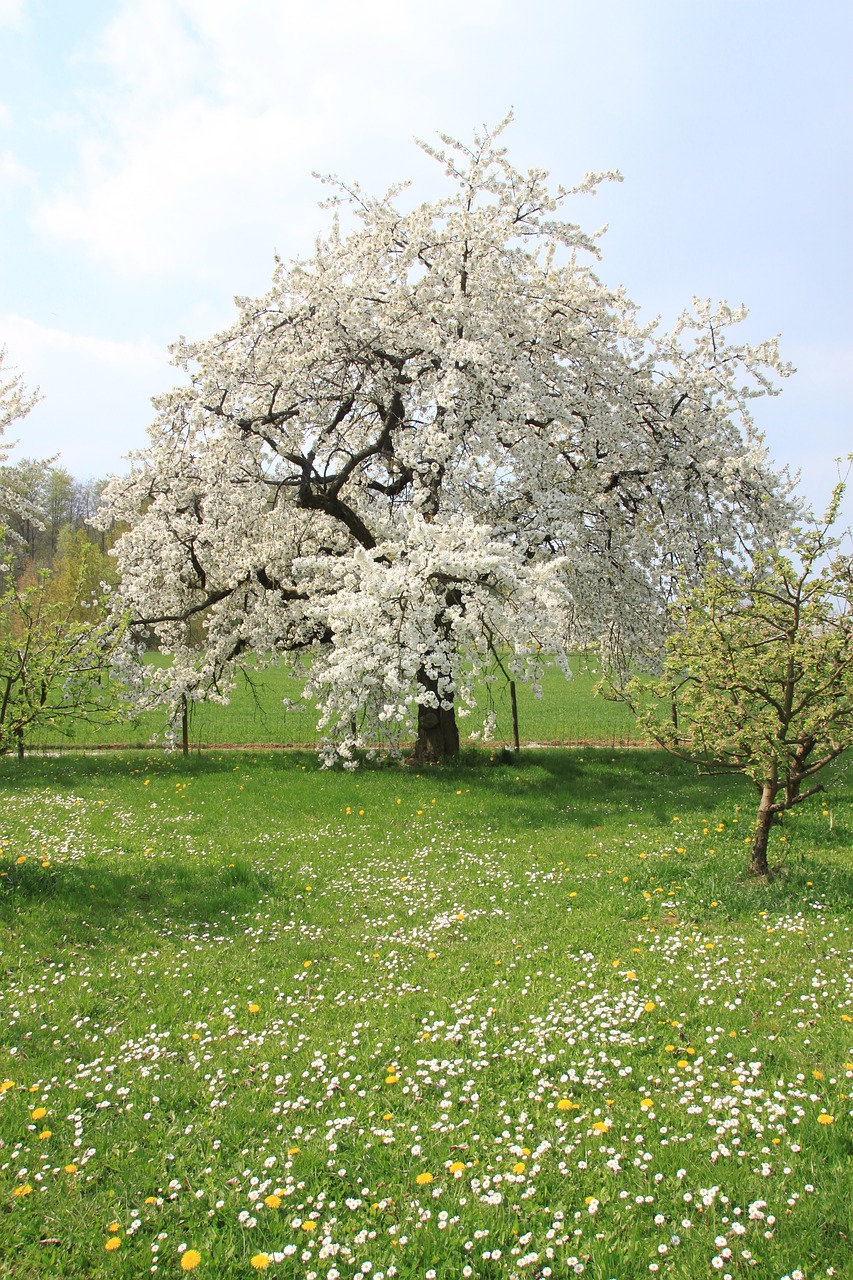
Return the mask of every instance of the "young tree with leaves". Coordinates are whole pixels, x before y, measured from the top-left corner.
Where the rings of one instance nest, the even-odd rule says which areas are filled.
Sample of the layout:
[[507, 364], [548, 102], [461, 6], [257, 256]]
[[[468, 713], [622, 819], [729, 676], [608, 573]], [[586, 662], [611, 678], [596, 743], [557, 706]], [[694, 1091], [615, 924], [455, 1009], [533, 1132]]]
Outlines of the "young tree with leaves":
[[636, 680], [620, 689], [654, 740], [673, 753], [696, 762], [702, 770], [741, 773], [751, 780], [759, 796], [748, 869], [752, 876], [768, 875], [767, 847], [772, 824], [786, 811], [825, 790], [821, 776], [853, 743], [853, 555], [838, 551], [845, 539], [831, 536], [844, 486], [838, 486], [824, 521], [796, 529], [787, 550], [760, 550], [738, 567], [712, 561], [699, 585], [685, 593], [670, 610], [671, 630], [661, 677], [655, 682]]
[[117, 544], [123, 596], [139, 625], [154, 629], [172, 664], [149, 674], [166, 700], [227, 695], [233, 667], [249, 652], [265, 660], [308, 653], [306, 693], [316, 696], [328, 738], [326, 758], [350, 758], [358, 745], [415, 736], [419, 759], [437, 760], [458, 750], [457, 715], [473, 707], [472, 681], [496, 647], [508, 651], [511, 674], [535, 679], [539, 657], [605, 636], [628, 648], [660, 623], [675, 581], [696, 571], [708, 544], [732, 545], [785, 519], [784, 496], [751, 426], [747, 399], [770, 390], [769, 373], [784, 373], [774, 344], [729, 345], [726, 331], [743, 313], [699, 303], [667, 335], [640, 324], [624, 292], [606, 287], [591, 270], [598, 242], [560, 214], [571, 197], [593, 191], [605, 175], [591, 175], [572, 191], [550, 186], [546, 172], [515, 170], [498, 142], [499, 129], [465, 145], [444, 137], [442, 149], [423, 147], [445, 170], [449, 193], [435, 203], [403, 208], [400, 187], [375, 200], [335, 180], [333, 203], [349, 207], [357, 224], [345, 235], [337, 221], [309, 260], [277, 265], [269, 294], [239, 301], [235, 325], [203, 343], [178, 342], [172, 353], [191, 381], [159, 399], [149, 448], [135, 455], [130, 476], [110, 483], [103, 514], [132, 526]]
[[40, 570], [31, 581], [16, 582], [7, 565], [7, 585], [0, 595], [0, 752], [14, 751], [23, 759], [27, 737], [34, 731], [54, 729], [64, 736], [72, 736], [77, 723], [108, 723], [126, 716], [115, 682], [109, 679], [115, 656], [122, 646], [125, 621], [111, 606], [109, 596], [92, 596], [87, 569], [87, 549], [97, 555], [90, 543], [80, 553], [73, 589], [66, 582], [64, 598], [58, 596], [52, 573]]

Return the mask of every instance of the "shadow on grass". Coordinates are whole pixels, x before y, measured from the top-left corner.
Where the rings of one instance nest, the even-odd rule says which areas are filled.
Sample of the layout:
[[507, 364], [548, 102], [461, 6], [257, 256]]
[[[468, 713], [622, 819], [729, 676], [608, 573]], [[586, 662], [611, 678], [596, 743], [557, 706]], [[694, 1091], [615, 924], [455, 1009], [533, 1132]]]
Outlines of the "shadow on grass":
[[[699, 775], [694, 767], [656, 750], [605, 748], [523, 750], [520, 755], [468, 749], [453, 763], [432, 769], [380, 762], [356, 774], [322, 770], [311, 752], [220, 752], [182, 757], [151, 751], [146, 757], [111, 754], [0, 762], [0, 783], [9, 794], [51, 789], [96, 798], [110, 791], [117, 802], [139, 806], [142, 777], [233, 783], [236, 768], [251, 770], [257, 786], [253, 806], [222, 819], [227, 844], [242, 827], [250, 839], [283, 809], [294, 831], [308, 830], [341, 802], [397, 790], [410, 782], [447, 799], [451, 822], [461, 831], [482, 832], [484, 825], [511, 834], [542, 832], [545, 841], [561, 828], [612, 831], [619, 847], [630, 829], [648, 830], [650, 840], [667, 839], [677, 814], [682, 831], [694, 831], [715, 814], [741, 805], [741, 832], [749, 833], [754, 800], [751, 785], [740, 777]], [[99, 859], [95, 865], [42, 867], [32, 858], [24, 868], [6, 862], [0, 885], [0, 919], [20, 910], [24, 903], [38, 904], [64, 928], [76, 920], [81, 930], [115, 927], [123, 919], [161, 930], [164, 921], [216, 921], [218, 929], [234, 928], [229, 920], [266, 901], [287, 914], [296, 894], [286, 865], [280, 872], [219, 850], [208, 864], [196, 857], [181, 863], [179, 852], [145, 862], [137, 852], [130, 870]], [[768, 886], [748, 881], [746, 848], [732, 826], [714, 858], [696, 850], [684, 857], [671, 850], [667, 875], [694, 899], [725, 898], [732, 912], [797, 909], [810, 897], [841, 905], [853, 902], [853, 867], [844, 855], [853, 843], [844, 802], [831, 829], [817, 802], [788, 817], [772, 837], [771, 860], [780, 870]], [[846, 780], [832, 796], [847, 801], [852, 785]], [[461, 788], [466, 804], [455, 802]]]
[[228, 936], [243, 929], [245, 913], [271, 900], [285, 917], [290, 913], [293, 897], [290, 887], [268, 871], [242, 859], [230, 865], [176, 866], [152, 858], [151, 872], [138, 862], [134, 870], [68, 865], [43, 868], [32, 858], [22, 866], [8, 863], [0, 868], [6, 873], [0, 881], [0, 926], [13, 930], [29, 918], [38, 931], [40, 944], [49, 950], [51, 937], [56, 935], [71, 943], [96, 943], [99, 934], [118, 930], [123, 933], [154, 931], [160, 933], [179, 921], [182, 933], [192, 924], [215, 926], [216, 932]]

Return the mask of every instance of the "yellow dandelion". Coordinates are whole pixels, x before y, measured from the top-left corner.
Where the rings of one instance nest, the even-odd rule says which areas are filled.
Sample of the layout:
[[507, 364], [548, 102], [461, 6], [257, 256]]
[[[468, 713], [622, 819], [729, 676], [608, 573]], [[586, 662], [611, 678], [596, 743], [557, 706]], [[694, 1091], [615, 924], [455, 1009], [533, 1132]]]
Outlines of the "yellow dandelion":
[[113, 1221], [108, 1225], [107, 1230], [109, 1233], [114, 1234], [120, 1231], [122, 1225], [117, 1221]]
[[606, 1132], [610, 1126], [606, 1121], [595, 1121], [592, 1126], [593, 1131], [600, 1133]]
[[111, 1236], [105, 1243], [105, 1250], [111, 1252], [119, 1249], [121, 1242], [120, 1238], [117, 1236]]
[[689, 1061], [686, 1059], [678, 1059], [677, 1065], [680, 1069], [684, 1069], [689, 1065]]
[[675, 1047], [673, 1044], [669, 1044], [664, 1047], [665, 1052], [670, 1053], [675, 1051]]
[[453, 1174], [462, 1173], [465, 1169], [465, 1165], [462, 1161], [456, 1160], [449, 1165], [449, 1172]]
[[557, 1101], [557, 1109], [564, 1111], [578, 1109], [579, 1105], [570, 1099], [564, 1098]]
[[435, 951], [430, 951], [427, 958], [430, 960], [433, 960], [437, 958], [437, 953], [433, 952]]
[[252, 1256], [250, 1260], [250, 1265], [255, 1269], [261, 1271], [268, 1268], [270, 1260], [269, 1255], [265, 1253], [259, 1253]]
[[818, 1069], [814, 1069], [812, 1073], [814, 1078], [818, 1080], [823, 1079], [823, 1072]]
[[390, 1121], [393, 1117], [393, 1113], [389, 1112], [385, 1112], [382, 1117], [384, 1121]]
[[16, 1197], [23, 1197], [32, 1193], [32, 1186], [29, 1184], [23, 1184], [14, 1188], [12, 1195]]
[[78, 1170], [78, 1166], [74, 1163], [69, 1163], [64, 1166], [64, 1172], [68, 1174], [75, 1174]]
[[641, 1100], [640, 1105], [642, 1109], [646, 1110], [650, 1109], [653, 1105], [653, 1101], [651, 1097], [646, 1097]]
[[41, 1119], [47, 1115], [47, 1108], [39, 1106], [31, 1111], [31, 1118], [35, 1121]]
[[299, 1153], [300, 1149], [298, 1146], [293, 1146], [288, 1149], [288, 1156], [293, 1156]]
[[841, 1014], [841, 1020], [846, 1021], [844, 1022], [849, 1022], [853, 1021], [853, 1016], [846, 1014]]
[[652, 1012], [656, 1007], [655, 1001], [647, 1001], [644, 1006], [644, 1010], [647, 1012]]
[[428, 1185], [434, 1181], [432, 1173], [426, 1171], [418, 1174], [415, 1180], [418, 1185]]
[[824, 1112], [817, 1117], [818, 1123], [825, 1125], [830, 1125], [834, 1123], [834, 1117]]
[[15, 1087], [14, 1081], [7, 1079], [0, 1082], [0, 1094], [1, 1094]]
[[16, 865], [23, 865], [27, 860], [25, 855], [20, 855], [16, 860]]
[[276, 1194], [270, 1194], [264, 1198], [264, 1204], [271, 1209], [276, 1209], [280, 1207], [281, 1203], [281, 1197]]
[[307, 1233], [313, 1233], [317, 1227], [316, 1221], [308, 1219], [302, 1222], [301, 1226], [303, 1231]]
[[147, 1205], [152, 1205], [157, 1203], [157, 1198], [154, 1196], [149, 1196], [145, 1198], [144, 1203]]
[[386, 1078], [385, 1084], [393, 1084], [399, 1081], [399, 1076], [395, 1074], [389, 1074]]
[[44, 1140], [48, 1139], [52, 1136], [52, 1132], [48, 1129], [43, 1129], [38, 1135], [38, 1140]]
[[201, 1263], [202, 1259], [201, 1253], [195, 1249], [187, 1249], [181, 1257], [181, 1268], [184, 1272], [193, 1270]]
[[260, 1007], [257, 1003], [251, 1002], [253, 1003], [249, 1003], [248, 1008], [249, 1013], [254, 1014], [260, 1012]]
[[523, 1161], [519, 1161], [513, 1165], [512, 1172], [517, 1175], [520, 1175], [524, 1173], [526, 1169], [526, 1165]]

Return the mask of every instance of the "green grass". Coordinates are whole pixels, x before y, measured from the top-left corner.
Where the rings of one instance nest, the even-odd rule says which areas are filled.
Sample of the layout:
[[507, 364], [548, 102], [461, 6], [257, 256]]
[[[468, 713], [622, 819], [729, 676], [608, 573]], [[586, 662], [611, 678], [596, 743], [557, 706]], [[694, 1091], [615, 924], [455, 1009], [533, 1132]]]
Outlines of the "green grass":
[[0, 761], [0, 1082], [0, 1273], [4, 1280], [73, 1280], [181, 1275], [182, 1245], [202, 1255], [196, 1274], [223, 1280], [254, 1275], [252, 1258], [279, 1277], [567, 1277], [758, 1277], [853, 1275], [849, 1186], [853, 1076], [853, 972], [850, 954], [853, 788], [842, 780], [826, 808], [804, 809], [773, 836], [780, 872], [767, 887], [743, 880], [751, 792], [731, 779], [706, 778], [652, 751], [532, 750], [512, 765], [471, 753], [451, 769], [321, 772], [310, 755], [224, 752], [184, 760], [159, 754]]
[[[190, 736], [194, 746], [227, 745], [315, 745], [320, 739], [313, 704], [301, 702], [301, 684], [278, 666], [251, 673], [251, 680], [242, 674], [228, 706], [210, 702], [193, 706]], [[634, 719], [625, 707], [594, 694], [598, 664], [578, 654], [572, 662], [573, 677], [569, 682], [553, 664], [544, 671], [541, 698], [536, 698], [527, 686], [517, 685], [521, 739], [526, 742], [550, 743], [581, 742], [623, 744], [640, 738]], [[156, 736], [162, 742], [168, 719], [162, 710], [143, 714], [136, 723], [101, 726], [78, 724], [70, 746], [118, 745], [144, 747]], [[509, 744], [513, 740], [508, 686], [502, 675], [494, 684], [478, 686], [480, 713], [459, 721], [462, 734], [481, 727], [484, 714], [493, 707], [497, 716], [497, 744]], [[30, 746], [40, 748], [69, 746], [69, 741], [47, 726], [31, 736]], [[284, 709], [286, 698], [299, 709]]]

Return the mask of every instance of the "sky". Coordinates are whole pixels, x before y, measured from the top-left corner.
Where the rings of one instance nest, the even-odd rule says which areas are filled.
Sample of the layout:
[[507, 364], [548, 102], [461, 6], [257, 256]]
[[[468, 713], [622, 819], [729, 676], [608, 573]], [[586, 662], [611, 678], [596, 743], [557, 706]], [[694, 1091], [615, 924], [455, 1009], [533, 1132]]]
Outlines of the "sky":
[[243, 0], [0, 0], [0, 346], [42, 400], [17, 430], [15, 458], [52, 456], [80, 479], [125, 470], [127, 452], [146, 446], [152, 397], [177, 381], [166, 347], [180, 336], [204, 339], [234, 320], [234, 297], [261, 294], [269, 286], [274, 258], [306, 256], [328, 223], [315, 173], [336, 173], [377, 193], [406, 178], [417, 201], [441, 194], [441, 169], [413, 144], [443, 132], [465, 139], [514, 111], [504, 139], [516, 167], [542, 166], [567, 187], [592, 170], [619, 169], [625, 181], [578, 199], [569, 214], [588, 231], [608, 224], [599, 273], [607, 284], [624, 286], [645, 317], [671, 323], [696, 295], [749, 306], [743, 337], [757, 341], [779, 333], [783, 356], [798, 369], [778, 397], [757, 402], [754, 413], [774, 462], [801, 472], [805, 497], [822, 510], [838, 475], [835, 460], [853, 449], [853, 5], [839, 0], [526, 0]]

